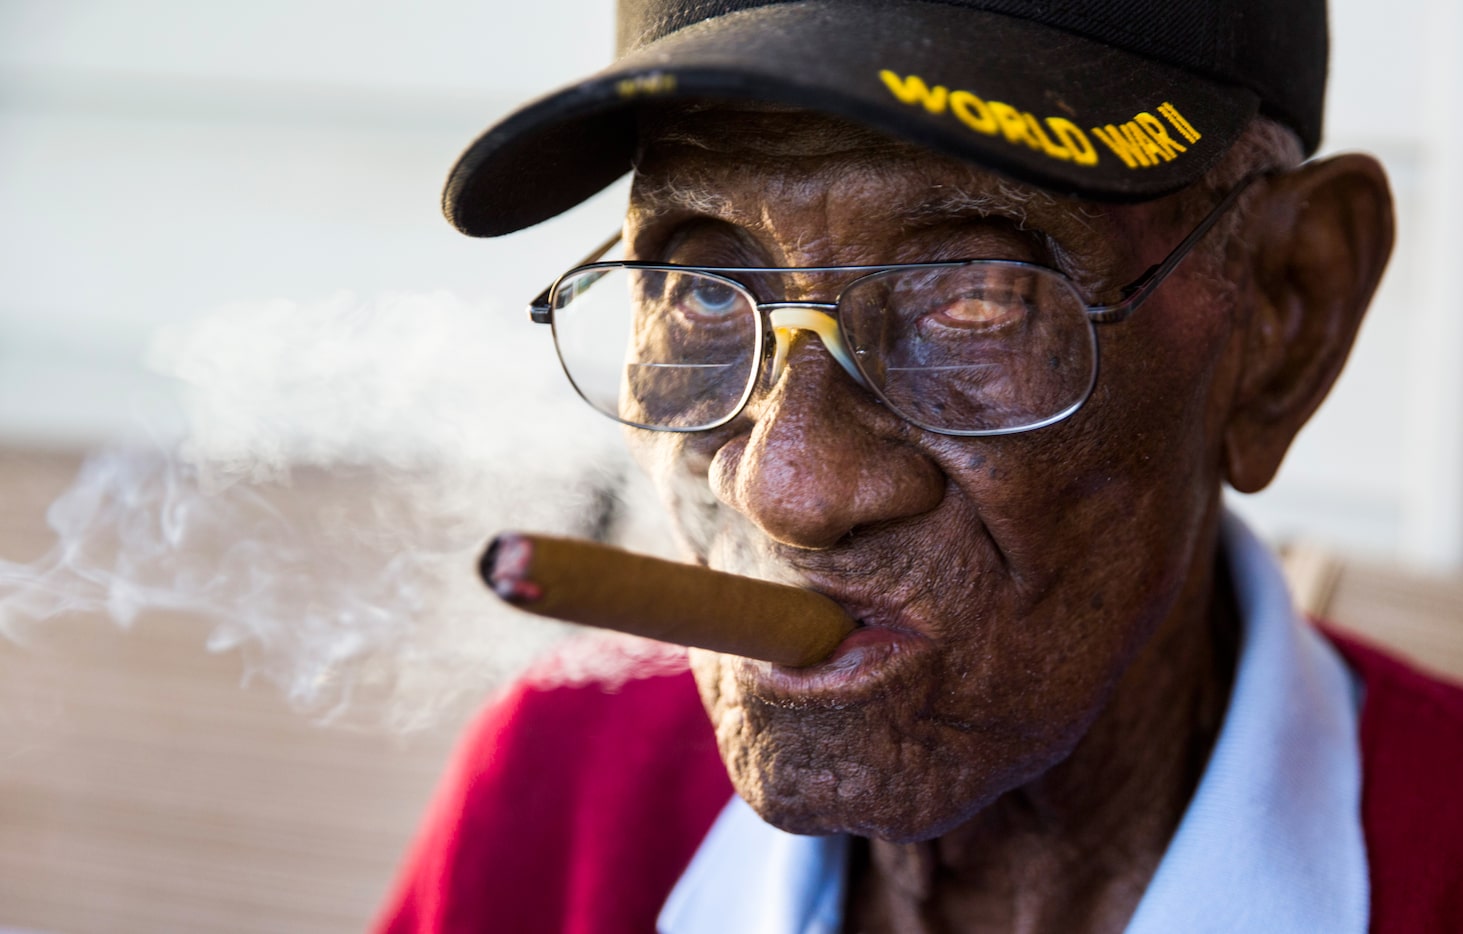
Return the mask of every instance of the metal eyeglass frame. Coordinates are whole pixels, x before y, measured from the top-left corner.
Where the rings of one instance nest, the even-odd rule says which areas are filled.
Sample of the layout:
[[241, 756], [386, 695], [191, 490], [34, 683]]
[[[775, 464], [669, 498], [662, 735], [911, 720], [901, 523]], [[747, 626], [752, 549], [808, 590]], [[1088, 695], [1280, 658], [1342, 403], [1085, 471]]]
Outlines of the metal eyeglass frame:
[[[1039, 264], [1012, 261], [975, 259], [895, 264], [806, 267], [735, 267], [693, 266], [637, 261], [596, 262], [624, 236], [618, 231], [529, 302], [528, 313], [532, 323], [554, 325], [553, 304], [562, 281], [589, 271], [636, 270], [703, 273], [727, 282], [750, 296], [759, 315], [754, 374], [761, 373], [766, 348], [764, 318], [776, 340], [771, 376], [775, 382], [784, 367], [793, 332], [803, 330], [814, 332], [843, 370], [901, 418], [925, 430], [948, 436], [977, 437], [1022, 433], [1055, 424], [1071, 416], [1085, 404], [1095, 386], [1100, 365], [1095, 325], [1123, 323], [1148, 299], [1255, 181], [1271, 173], [1261, 172], [1247, 176], [1231, 189], [1167, 256], [1120, 290], [1122, 297], [1117, 303], [1084, 306], [1084, 313], [1094, 333], [1094, 359], [1091, 380], [1080, 398], [1066, 409], [1032, 424], [1000, 429], [954, 430], [935, 427], [909, 418], [884, 398], [862, 373], [844, 341], [836, 312], [843, 293], [868, 275], [891, 271], [989, 264], [1027, 267], [1061, 278], [1080, 296], [1070, 279], [1061, 272]], [[835, 302], [786, 301], [758, 302], [745, 284], [736, 279], [735, 274], [786, 274], [791, 273], [862, 273], [844, 286]], [[754, 375], [736, 406], [723, 418], [710, 424], [687, 428], [656, 426], [618, 419], [621, 423], [650, 430], [684, 433], [717, 429], [734, 419], [746, 406], [758, 381]], [[570, 381], [583, 397], [571, 374]]]

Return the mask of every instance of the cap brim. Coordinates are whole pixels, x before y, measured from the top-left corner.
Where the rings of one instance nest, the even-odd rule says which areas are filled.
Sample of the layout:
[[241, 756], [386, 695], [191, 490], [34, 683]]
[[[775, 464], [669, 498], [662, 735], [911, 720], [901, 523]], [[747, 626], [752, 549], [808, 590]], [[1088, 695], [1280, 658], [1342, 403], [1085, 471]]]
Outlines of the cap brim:
[[459, 230], [474, 236], [497, 236], [530, 226], [581, 203], [630, 169], [637, 143], [637, 110], [646, 103], [680, 99], [759, 100], [834, 114], [1062, 194], [1111, 201], [1144, 201], [1183, 188], [1202, 176], [1259, 110], [1256, 94], [1056, 29], [1007, 16], [918, 0], [856, 4], [807, 0], [750, 9], [692, 25], [641, 48], [591, 78], [525, 106], [485, 132], [468, 148], [451, 172], [443, 197], [445, 215]]

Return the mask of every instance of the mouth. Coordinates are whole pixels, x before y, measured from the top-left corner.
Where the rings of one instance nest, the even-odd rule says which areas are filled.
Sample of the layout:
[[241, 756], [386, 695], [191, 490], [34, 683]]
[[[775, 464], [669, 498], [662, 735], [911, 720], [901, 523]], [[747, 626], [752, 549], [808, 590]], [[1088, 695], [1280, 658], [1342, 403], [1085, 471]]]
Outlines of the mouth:
[[898, 613], [881, 607], [858, 607], [842, 600], [836, 592], [828, 594], [855, 619], [855, 627], [826, 658], [815, 664], [797, 668], [745, 658], [732, 658], [729, 662], [743, 690], [768, 702], [783, 705], [815, 703], [845, 705], [876, 698], [906, 678], [932, 655], [936, 647], [934, 641]]

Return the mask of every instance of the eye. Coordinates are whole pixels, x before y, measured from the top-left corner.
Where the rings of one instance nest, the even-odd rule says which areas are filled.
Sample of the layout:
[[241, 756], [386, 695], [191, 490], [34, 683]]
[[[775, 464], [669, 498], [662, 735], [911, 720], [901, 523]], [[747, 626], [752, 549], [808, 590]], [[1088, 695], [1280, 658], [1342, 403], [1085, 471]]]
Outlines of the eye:
[[692, 316], [707, 318], [723, 318], [745, 306], [745, 299], [739, 291], [728, 284], [712, 279], [697, 278], [687, 281], [679, 291], [677, 304], [686, 313]]
[[996, 292], [989, 289], [983, 289], [955, 297], [937, 308], [934, 313], [940, 322], [952, 327], [987, 330], [1004, 326], [1018, 321], [1026, 312], [1026, 305], [1022, 298], [1008, 291]]

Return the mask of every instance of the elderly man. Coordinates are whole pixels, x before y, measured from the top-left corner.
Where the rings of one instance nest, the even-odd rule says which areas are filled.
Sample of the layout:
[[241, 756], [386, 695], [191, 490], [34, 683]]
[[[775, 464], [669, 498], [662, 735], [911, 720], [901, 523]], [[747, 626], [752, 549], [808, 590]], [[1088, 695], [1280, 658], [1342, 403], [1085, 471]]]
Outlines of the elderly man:
[[1302, 164], [1319, 140], [1326, 51], [1324, 0], [621, 0], [621, 60], [603, 74], [523, 108], [474, 143], [448, 181], [446, 212], [469, 235], [509, 233], [566, 209], [634, 167], [621, 263], [605, 245], [542, 297], [569, 377], [587, 401], [626, 424], [630, 445], [664, 496], [690, 557], [716, 568], [797, 583], [832, 597], [861, 624], [825, 662], [800, 669], [696, 650], [690, 676], [647, 679], [610, 694], [594, 688], [518, 689], [483, 715], [452, 770], [381, 923], [390, 931], [1271, 931], [1456, 930], [1463, 925], [1463, 817], [1454, 790], [1463, 768], [1463, 703], [1458, 692], [1296, 622], [1272, 558], [1221, 505], [1221, 486], [1260, 490], [1339, 372], [1392, 246], [1391, 198], [1380, 166], [1359, 154]]

